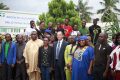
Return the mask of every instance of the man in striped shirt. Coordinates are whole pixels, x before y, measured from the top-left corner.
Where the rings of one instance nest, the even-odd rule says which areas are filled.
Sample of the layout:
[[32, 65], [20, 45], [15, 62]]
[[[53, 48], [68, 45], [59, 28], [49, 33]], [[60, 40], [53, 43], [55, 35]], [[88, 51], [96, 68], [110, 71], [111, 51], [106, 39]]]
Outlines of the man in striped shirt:
[[114, 80], [120, 80], [120, 33], [117, 33], [116, 38], [116, 42], [115, 40], [116, 44], [116, 47], [112, 52], [110, 55], [112, 62], [110, 65], [112, 69], [112, 72], [115, 73], [114, 78]]

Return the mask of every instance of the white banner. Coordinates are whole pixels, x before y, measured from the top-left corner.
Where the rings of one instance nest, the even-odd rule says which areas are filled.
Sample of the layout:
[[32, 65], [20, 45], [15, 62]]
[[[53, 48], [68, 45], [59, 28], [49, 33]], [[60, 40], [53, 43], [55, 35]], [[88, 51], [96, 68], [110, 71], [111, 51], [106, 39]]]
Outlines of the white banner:
[[30, 21], [32, 20], [37, 21], [38, 19], [38, 14], [33, 14], [20, 12], [10, 11], [4, 10], [0, 10], [0, 26], [5, 27], [29, 27], [30, 25]]

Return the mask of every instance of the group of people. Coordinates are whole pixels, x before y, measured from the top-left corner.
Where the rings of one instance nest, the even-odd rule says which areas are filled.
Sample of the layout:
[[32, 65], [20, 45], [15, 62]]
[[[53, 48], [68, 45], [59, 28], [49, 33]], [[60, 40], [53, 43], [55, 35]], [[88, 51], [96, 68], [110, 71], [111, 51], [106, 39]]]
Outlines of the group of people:
[[82, 26], [79, 30], [77, 25], [73, 25], [73, 27], [69, 24], [69, 20], [67, 17], [64, 24], [58, 23], [56, 28], [53, 28], [53, 23], [51, 22], [48, 23], [48, 26], [45, 30], [45, 22], [41, 21], [39, 25], [39, 29], [36, 28], [35, 23], [34, 21], [30, 21], [30, 27], [26, 29], [25, 33], [25, 37], [23, 34], [17, 34], [16, 37], [16, 41], [12, 41], [12, 39], [11, 34], [7, 33], [5, 35], [5, 40], [2, 40], [1, 35], [0, 38], [0, 80], [120, 80], [120, 33], [116, 33], [116, 34], [113, 38], [112, 37], [113, 41], [110, 45], [107, 41], [108, 35], [107, 33], [101, 32], [101, 28], [97, 24], [98, 19], [94, 19], [93, 21], [93, 25], [89, 27], [89, 29], [86, 28], [86, 21], [82, 21]]

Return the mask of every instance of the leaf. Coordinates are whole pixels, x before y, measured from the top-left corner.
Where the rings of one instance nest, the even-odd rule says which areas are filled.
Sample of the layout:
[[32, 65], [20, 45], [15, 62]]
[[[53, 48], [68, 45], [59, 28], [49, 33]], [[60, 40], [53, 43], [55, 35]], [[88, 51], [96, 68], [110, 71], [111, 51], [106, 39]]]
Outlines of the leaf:
[[66, 18], [70, 18], [70, 19], [74, 17], [75, 18], [76, 18], [73, 23], [73, 21], [70, 21], [70, 24], [73, 25], [77, 23], [80, 27], [81, 24], [80, 23], [81, 19], [80, 21], [79, 11], [78, 13], [75, 8], [76, 6], [73, 2], [72, 0], [69, 1], [68, 3], [64, 0], [51, 0], [48, 4], [49, 11], [45, 14], [41, 14], [39, 17], [39, 20], [43, 20], [41, 19], [45, 20], [45, 21], [47, 25], [49, 21], [51, 21], [55, 23], [59, 23], [57, 22], [63, 23], [64, 19]]

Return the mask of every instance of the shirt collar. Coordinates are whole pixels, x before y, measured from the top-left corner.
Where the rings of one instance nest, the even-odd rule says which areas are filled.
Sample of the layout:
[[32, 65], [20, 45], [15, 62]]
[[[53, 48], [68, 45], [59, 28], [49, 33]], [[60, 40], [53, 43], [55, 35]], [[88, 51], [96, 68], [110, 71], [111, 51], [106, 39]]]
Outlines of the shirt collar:
[[63, 39], [59, 41], [58, 42], [62, 43], [63, 41]]

